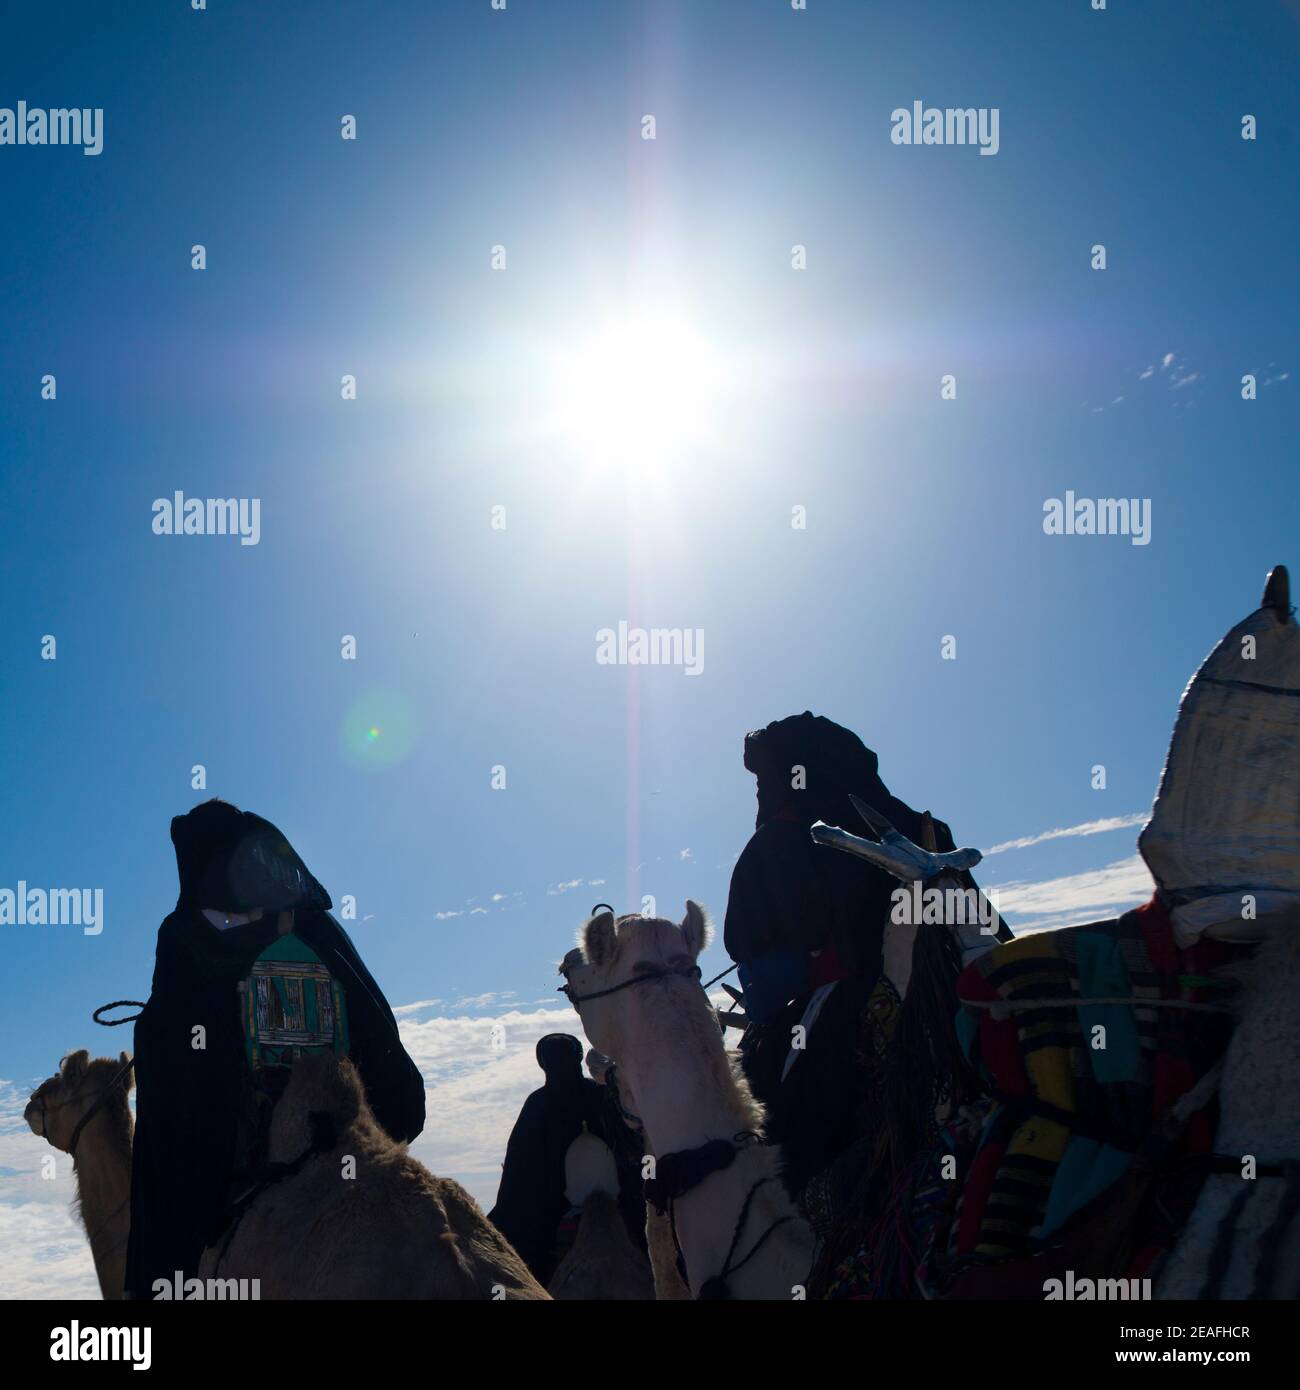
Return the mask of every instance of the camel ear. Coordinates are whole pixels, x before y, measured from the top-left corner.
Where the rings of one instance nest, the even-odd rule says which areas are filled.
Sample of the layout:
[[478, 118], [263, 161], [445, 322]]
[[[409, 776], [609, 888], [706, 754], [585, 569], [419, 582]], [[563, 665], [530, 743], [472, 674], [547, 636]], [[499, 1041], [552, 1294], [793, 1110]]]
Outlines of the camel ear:
[[[129, 1095], [134, 1085], [134, 1069], [126, 1072], [120, 1083], [125, 1094]], [[125, 1068], [130, 1060], [130, 1054], [125, 1051], [121, 1052], [119, 1059], [119, 1065]]]
[[709, 941], [711, 930], [707, 917], [703, 909], [692, 900], [688, 900], [686, 906], [686, 914], [681, 924], [687, 947], [692, 959], [696, 959]]
[[582, 929], [580, 936], [583, 949], [587, 959], [593, 966], [602, 967], [607, 965], [613, 960], [617, 947], [617, 937], [615, 919], [612, 912], [607, 911], [590, 918]]
[[79, 1081], [84, 1075], [87, 1069], [89, 1061], [88, 1050], [82, 1049], [65, 1057], [61, 1065], [61, 1073], [65, 1080], [73, 1082]]

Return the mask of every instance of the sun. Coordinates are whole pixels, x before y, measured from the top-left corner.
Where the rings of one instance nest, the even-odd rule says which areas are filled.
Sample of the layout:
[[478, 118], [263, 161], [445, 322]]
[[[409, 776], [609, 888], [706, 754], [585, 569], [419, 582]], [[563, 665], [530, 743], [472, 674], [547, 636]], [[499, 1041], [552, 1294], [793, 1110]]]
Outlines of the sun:
[[589, 466], [621, 469], [632, 475], [659, 473], [708, 438], [713, 428], [716, 399], [724, 378], [724, 359], [679, 311], [648, 310], [606, 325], [573, 348], [556, 354], [553, 395], [555, 431]]

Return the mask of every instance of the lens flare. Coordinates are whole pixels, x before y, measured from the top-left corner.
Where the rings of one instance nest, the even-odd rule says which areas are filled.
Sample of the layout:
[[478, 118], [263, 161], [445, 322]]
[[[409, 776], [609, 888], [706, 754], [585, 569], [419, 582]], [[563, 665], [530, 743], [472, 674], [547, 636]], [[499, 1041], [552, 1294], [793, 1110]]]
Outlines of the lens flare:
[[417, 723], [412, 706], [403, 696], [387, 690], [373, 690], [360, 697], [344, 714], [340, 736], [340, 752], [344, 761], [355, 767], [372, 770], [393, 766], [406, 758], [415, 742]]

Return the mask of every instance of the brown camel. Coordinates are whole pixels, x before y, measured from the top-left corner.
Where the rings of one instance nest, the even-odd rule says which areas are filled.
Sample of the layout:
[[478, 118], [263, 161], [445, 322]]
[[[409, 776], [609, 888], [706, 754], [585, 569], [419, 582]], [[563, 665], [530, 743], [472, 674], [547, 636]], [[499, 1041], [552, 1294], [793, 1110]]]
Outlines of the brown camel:
[[310, 1154], [296, 1173], [265, 1186], [217, 1245], [205, 1252], [200, 1264], [200, 1278], [259, 1279], [263, 1299], [347, 1299], [516, 1300], [549, 1298], [520, 1258], [458, 1182], [435, 1176], [388, 1136], [371, 1113], [355, 1067], [328, 1054], [299, 1061], [272, 1118], [268, 1162], [291, 1164]]
[[565, 1156], [566, 1198], [580, 1213], [575, 1241], [558, 1265], [547, 1288], [554, 1299], [567, 1301], [654, 1300], [655, 1288], [648, 1257], [630, 1239], [618, 1203], [619, 1180], [613, 1153], [600, 1137], [587, 1132], [585, 1124], [583, 1133], [573, 1140]]
[[[548, 1295], [465, 1190], [455, 1181], [435, 1177], [382, 1130], [370, 1110], [353, 1064], [326, 1056], [299, 1061], [271, 1122], [269, 1162], [291, 1164], [310, 1151], [299, 1168], [259, 1191], [218, 1245], [205, 1252], [198, 1271], [200, 1279], [258, 1281], [259, 1296], [266, 1299], [548, 1299]], [[66, 1058], [59, 1073], [36, 1091], [24, 1114], [34, 1132], [65, 1152], [77, 1123], [104, 1095], [104, 1102], [83, 1127], [74, 1156], [81, 1209], [105, 1298], [122, 1298], [129, 1211], [132, 1123], [126, 1100], [130, 1083], [125, 1077], [105, 1093], [127, 1059], [90, 1061], [84, 1050]]]
[[47, 1079], [33, 1094], [23, 1114], [30, 1128], [55, 1148], [72, 1155], [77, 1194], [76, 1206], [87, 1233], [101, 1293], [106, 1300], [120, 1300], [123, 1294], [126, 1248], [130, 1224], [129, 1205], [133, 1122], [128, 1102], [132, 1082], [125, 1051], [117, 1061], [101, 1057], [92, 1061], [84, 1048], [64, 1058], [57, 1074]]

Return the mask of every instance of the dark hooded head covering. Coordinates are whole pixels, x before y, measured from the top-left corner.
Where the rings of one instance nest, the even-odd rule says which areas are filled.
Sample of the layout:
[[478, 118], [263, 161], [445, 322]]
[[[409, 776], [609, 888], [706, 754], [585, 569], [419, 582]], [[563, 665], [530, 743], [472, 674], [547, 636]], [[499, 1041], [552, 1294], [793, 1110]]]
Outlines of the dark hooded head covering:
[[[896, 802], [879, 776], [877, 756], [856, 734], [826, 718], [807, 712], [773, 722], [763, 729], [747, 733], [744, 743], [744, 766], [757, 776], [758, 813], [756, 829], [785, 807], [793, 810], [799, 819], [809, 824], [818, 819], [862, 834], [862, 822], [847, 796], [851, 791], [884, 814], [903, 804]], [[792, 787], [796, 767], [804, 768], [803, 789]], [[909, 826], [894, 822], [906, 834]]]
[[546, 1075], [548, 1085], [555, 1083], [573, 1083], [582, 1079], [582, 1044], [574, 1035], [566, 1033], [554, 1033], [543, 1036], [537, 1043], [535, 1053], [537, 1062]]
[[171, 820], [170, 834], [176, 853], [180, 887], [178, 907], [207, 908], [230, 912], [243, 912], [258, 908], [276, 911], [306, 907], [328, 912], [332, 900], [276, 826], [265, 819], [214, 798]]

